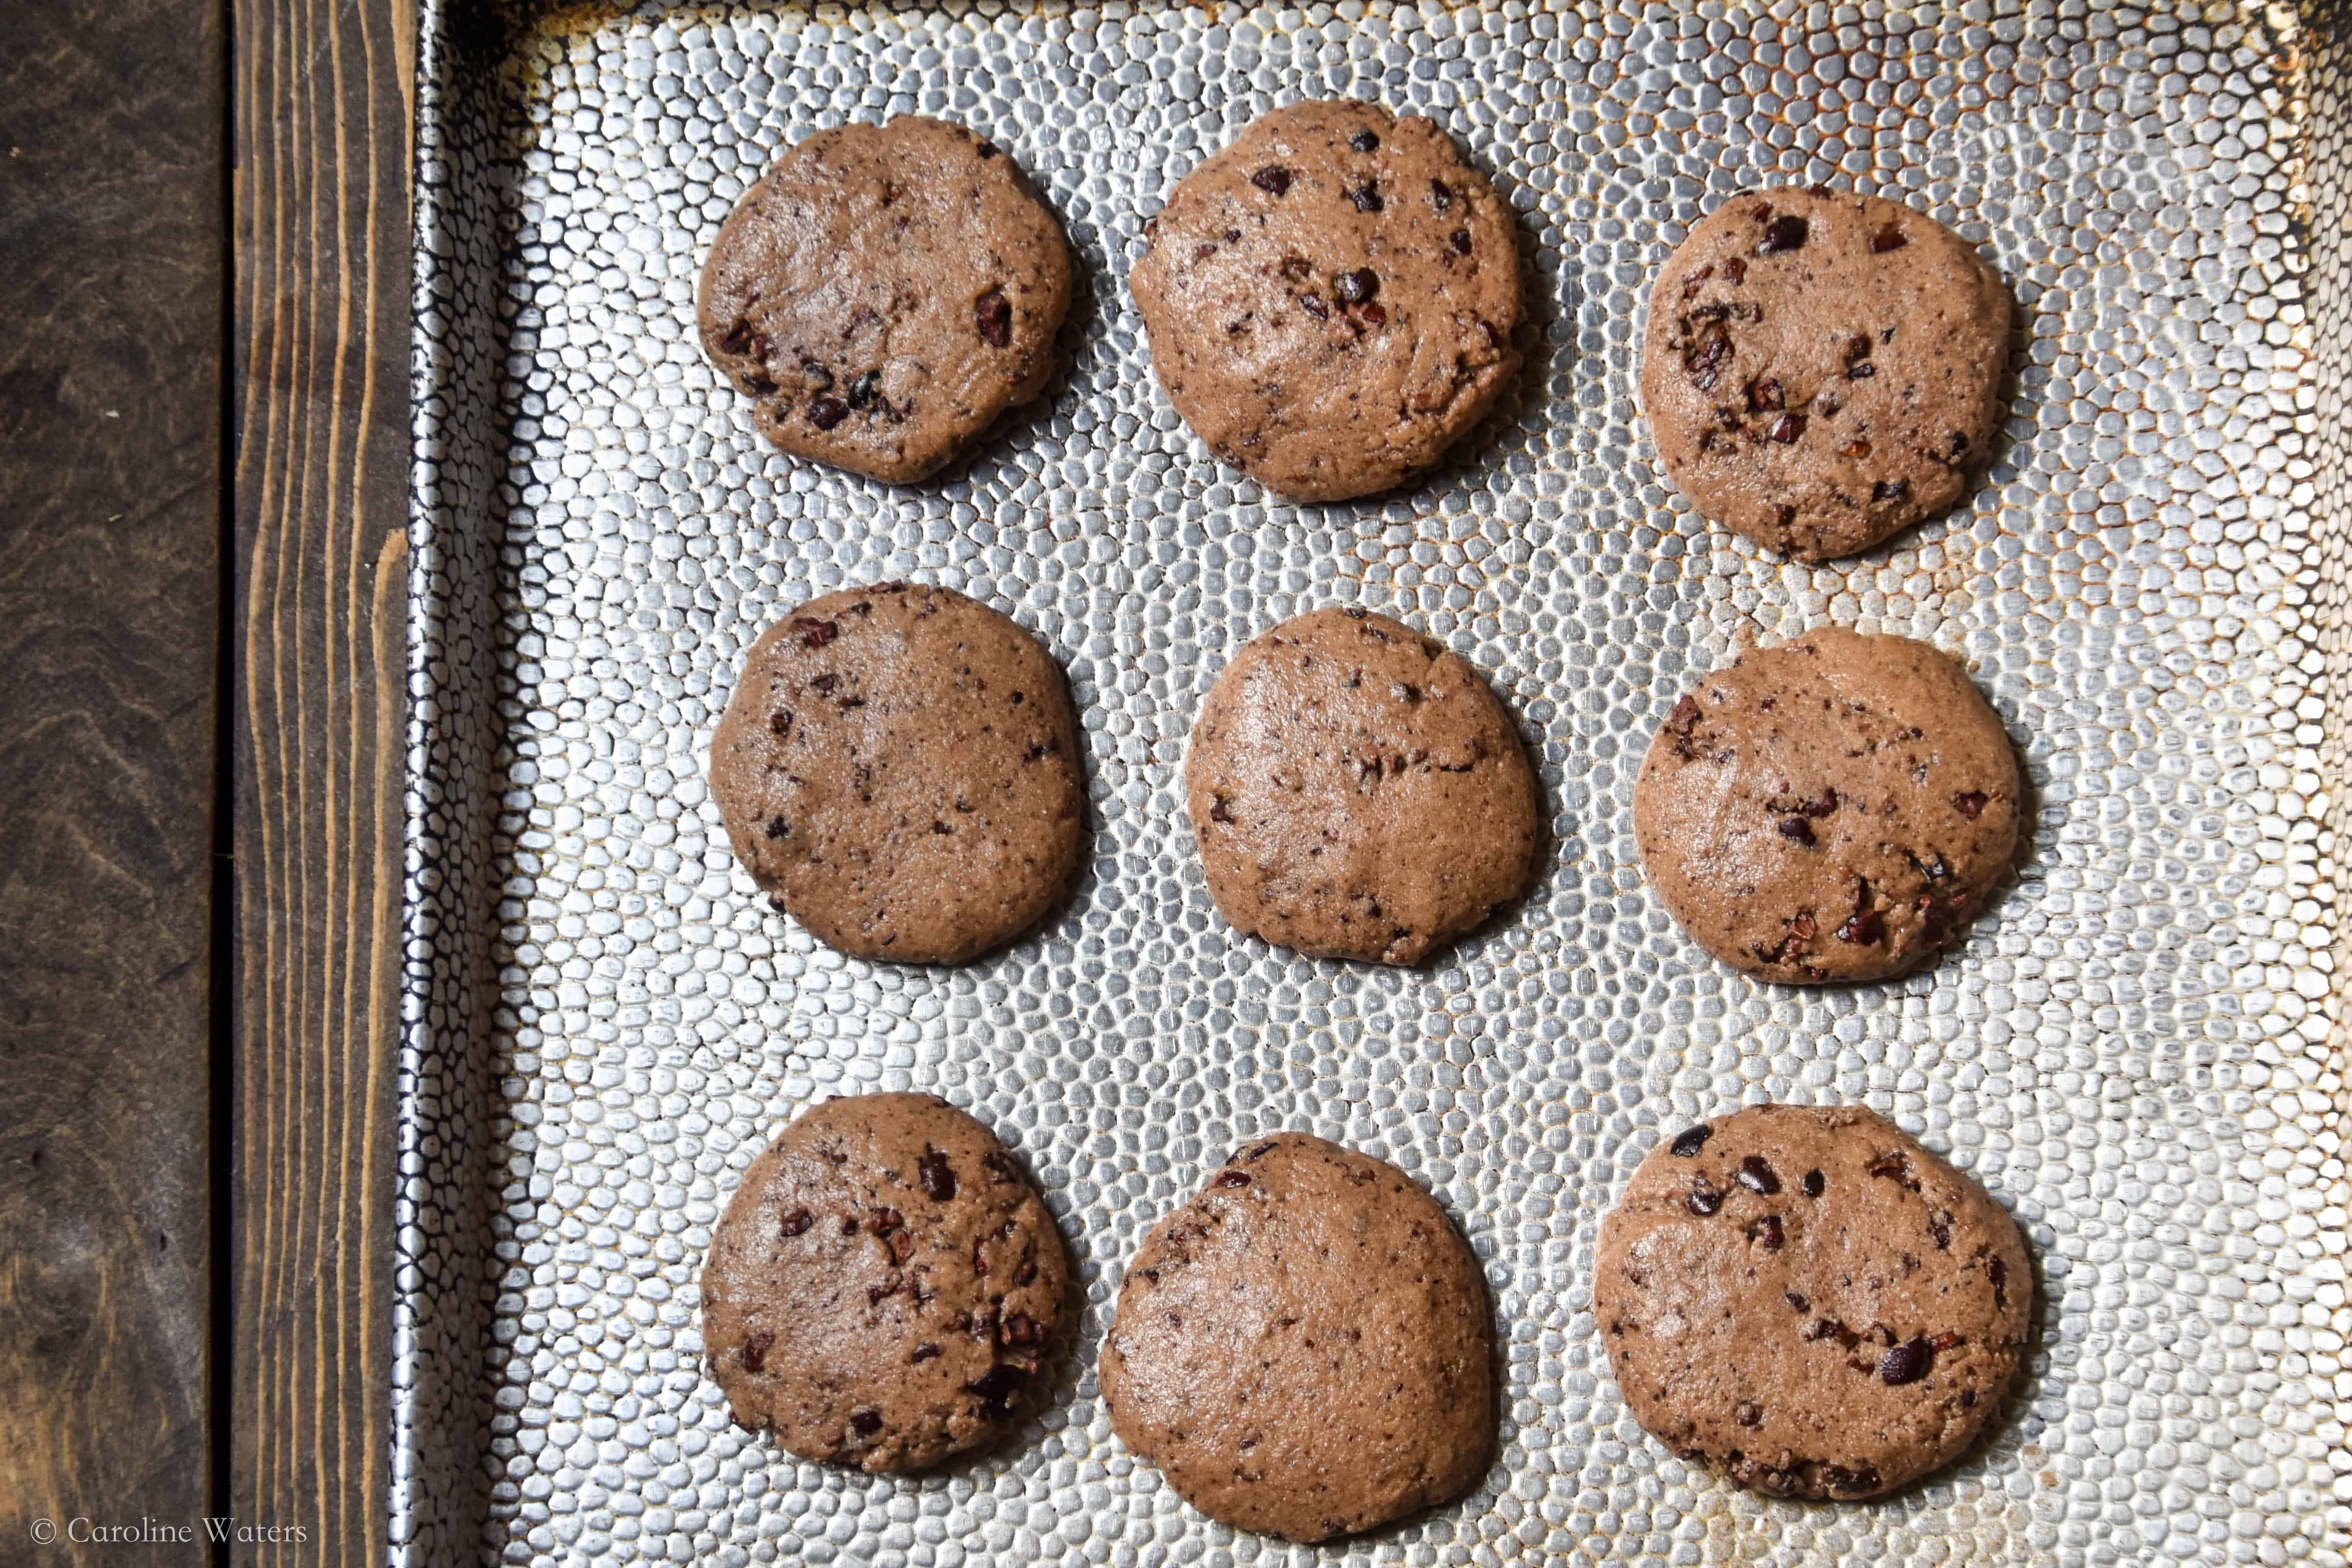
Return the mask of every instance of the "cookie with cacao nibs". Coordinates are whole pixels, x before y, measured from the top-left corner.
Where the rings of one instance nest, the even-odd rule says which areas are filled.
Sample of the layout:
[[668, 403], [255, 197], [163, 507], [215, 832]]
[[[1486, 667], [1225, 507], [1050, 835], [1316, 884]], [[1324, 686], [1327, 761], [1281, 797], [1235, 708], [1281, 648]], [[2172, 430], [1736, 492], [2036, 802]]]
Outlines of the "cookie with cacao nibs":
[[1643, 405], [1667, 478], [1706, 517], [1778, 552], [1811, 563], [1853, 554], [1958, 502], [1990, 451], [2011, 330], [2010, 293], [1972, 246], [1932, 218], [1894, 201], [1818, 186], [1766, 190], [1735, 196], [1697, 225], [1662, 267], [1651, 296], [1641, 381]]
[[1154, 370], [1171, 402], [1213, 454], [1294, 500], [1334, 501], [1391, 489], [1431, 466], [1496, 405], [1522, 363], [1512, 340], [1523, 309], [1520, 263], [1510, 210], [1436, 122], [1355, 100], [1309, 100], [1267, 112], [1184, 178], [1145, 228], [1147, 247], [1129, 281], [1149, 333]]
[[1790, 984], [1864, 981], [1901, 974], [1956, 941], [2009, 877], [2025, 824], [2017, 756], [1998, 718], [1960, 667], [1931, 647], [1907, 638], [1822, 626], [1775, 649], [1749, 649], [1675, 700], [1634, 784], [1633, 831], [1647, 881], [1685, 932], [1717, 959], [1759, 978]]
[[790, 148], [744, 195], [718, 234], [701, 276], [697, 319], [706, 352], [749, 402], [754, 426], [783, 451], [887, 481], [908, 483], [929, 477], [976, 441], [1003, 411], [1038, 396], [1055, 364], [1055, 341], [1072, 298], [1071, 256], [1062, 228], [1006, 154], [962, 126], [903, 115], [883, 125], [854, 124], [818, 132]]
[[1646, 1157], [1601, 1227], [1592, 1313], [1626, 1404], [1642, 1426], [1678, 1455], [1772, 1497], [1859, 1500], [1891, 1491], [1963, 1456], [2000, 1411], [2026, 1351], [2033, 1291], [2029, 1262], [2016, 1223], [1979, 1185], [1867, 1109], [1762, 1105], [1667, 1134]]
[[1391, 1164], [1303, 1133], [1282, 1133], [1244, 1143], [1192, 1199], [1157, 1225], [1128, 1268], [1099, 1368], [1103, 1394], [1120, 1441], [1159, 1468], [1178, 1495], [1210, 1517], [1248, 1531], [1308, 1543], [1370, 1529], [1461, 1496], [1485, 1475], [1496, 1447], [1492, 1311], [1475, 1258], [1438, 1203]]
[[1084, 837], [1084, 792], [1075, 715], [1062, 671], [1034, 637], [999, 612], [943, 587], [897, 581], [832, 594], [786, 612], [750, 648], [711, 743], [709, 781], [735, 855], [772, 904], [829, 946], [858, 957], [911, 963], [957, 963], [977, 957], [1026, 931], [1057, 905], [1076, 871]]
[[991, 1440], [1018, 1419], [1060, 1341], [1068, 1268], [1061, 1238], [1045, 1205], [1012, 1155], [988, 1129], [946, 1101], [924, 1094], [884, 1093], [830, 1100], [796, 1118], [749, 1167], [714, 1235], [700, 1287], [705, 1363], [740, 1426], [766, 1434], [797, 1457], [877, 1471], [919, 1469]]
[[1512, 721], [1474, 667], [1441, 644], [1394, 620], [1356, 608], [1329, 608], [1286, 620], [1247, 644], [1213, 684], [1192, 732], [1185, 770], [1189, 812], [1217, 909], [1235, 929], [1311, 955], [1413, 965], [1485, 921], [1495, 908], [1522, 894], [1534, 872], [1542, 827], [1534, 773]]

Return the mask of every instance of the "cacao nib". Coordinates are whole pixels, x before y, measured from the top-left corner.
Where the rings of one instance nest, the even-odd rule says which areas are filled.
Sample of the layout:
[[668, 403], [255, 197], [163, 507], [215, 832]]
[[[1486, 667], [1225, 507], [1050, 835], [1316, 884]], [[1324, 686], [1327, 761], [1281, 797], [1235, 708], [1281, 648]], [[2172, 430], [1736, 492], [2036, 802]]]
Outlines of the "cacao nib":
[[1735, 1414], [1739, 1425], [1746, 1428], [1754, 1429], [1762, 1426], [1763, 1413], [1761, 1406], [1752, 1402], [1742, 1402], [1737, 1406]]
[[847, 395], [847, 405], [853, 410], [863, 411], [874, 405], [879, 395], [880, 378], [878, 370], [869, 370], [853, 382]]
[[776, 1336], [772, 1331], [761, 1330], [748, 1335], [740, 1353], [740, 1359], [745, 1370], [755, 1373], [762, 1371], [765, 1355], [773, 1345]]
[[1213, 1184], [1222, 1188], [1235, 1188], [1251, 1184], [1252, 1178], [1245, 1173], [1236, 1170], [1228, 1169], [1219, 1173]]
[[981, 339], [990, 346], [1002, 349], [1009, 345], [1013, 314], [1011, 304], [1000, 289], [992, 288], [979, 298], [975, 305], [975, 329]]
[[1430, 182], [1432, 205], [1436, 212], [1444, 213], [1450, 210], [1454, 203], [1454, 194], [1446, 184], [1433, 178]]
[[1795, 251], [1805, 244], [1809, 230], [1807, 220], [1796, 215], [1787, 214], [1773, 219], [1767, 226], [1757, 251], [1759, 256], [1773, 256]]
[[1349, 144], [1353, 151], [1360, 153], [1370, 153], [1378, 150], [1380, 143], [1379, 135], [1369, 130], [1361, 130], [1351, 135]]
[[1818, 841], [1811, 822], [1801, 816], [1790, 816], [1780, 819], [1778, 829], [1780, 836], [1803, 847], [1814, 847]]
[[1710, 1124], [1701, 1123], [1686, 1129], [1675, 1139], [1670, 1146], [1672, 1155], [1681, 1158], [1694, 1158], [1699, 1153], [1711, 1135], [1712, 1130]]
[[1311, 316], [1319, 321], [1328, 319], [1328, 309], [1319, 295], [1309, 293], [1300, 297], [1299, 301], [1303, 309]]
[[1269, 165], [1257, 171], [1250, 179], [1253, 184], [1270, 195], [1279, 197], [1286, 194], [1292, 181], [1291, 171], [1280, 165]]
[[1348, 192], [1349, 198], [1358, 212], [1377, 213], [1384, 210], [1384, 204], [1375, 183], [1368, 182]]
[[785, 818], [779, 816], [770, 820], [765, 830], [765, 837], [772, 841], [788, 837], [791, 831], [790, 824]]
[[1035, 1321], [1025, 1314], [1014, 1313], [1005, 1318], [1000, 1330], [1000, 1339], [1005, 1345], [1018, 1347], [1034, 1346], [1041, 1342], [1045, 1336], [1044, 1330]]
[[1745, 258], [1735, 257], [1727, 259], [1723, 265], [1723, 276], [1727, 285], [1737, 287], [1744, 282], [1745, 268]]
[[1882, 914], [1875, 910], [1863, 910], [1855, 913], [1840, 927], [1836, 934], [1841, 941], [1857, 945], [1875, 945], [1884, 940], [1885, 923]]
[[836, 622], [819, 618], [797, 617], [793, 621], [793, 628], [803, 647], [813, 649], [828, 644], [840, 636], [840, 627]]
[[919, 1162], [919, 1178], [925, 1193], [936, 1202], [945, 1202], [954, 1198], [958, 1190], [957, 1180], [945, 1153], [931, 1149]]
[[1780, 1189], [1780, 1181], [1768, 1162], [1761, 1155], [1750, 1155], [1744, 1158], [1737, 1173], [1739, 1184], [1757, 1194], [1769, 1195], [1777, 1194]]
[[2006, 1293], [2005, 1289], [2007, 1272], [2005, 1262], [1997, 1256], [1989, 1259], [1987, 1267], [1988, 1278], [1992, 1287], [1997, 1310], [2006, 1308]]
[[771, 716], [770, 726], [772, 733], [779, 740], [789, 738], [793, 721], [793, 713], [788, 710], [779, 710]]
[[1930, 1342], [1924, 1336], [1901, 1342], [1886, 1352], [1879, 1365], [1878, 1374], [1883, 1382], [1891, 1386], [1898, 1386], [1916, 1382], [1926, 1375], [1931, 1364], [1933, 1352]]
[[935, 1342], [925, 1342], [918, 1345], [912, 1354], [911, 1361], [918, 1364], [937, 1357], [942, 1353], [941, 1347]]
[[813, 1226], [814, 1217], [808, 1209], [801, 1207], [783, 1216], [780, 1222], [780, 1234], [786, 1238], [794, 1237], [805, 1233]]
[[1371, 300], [1380, 289], [1380, 278], [1370, 268], [1360, 268], [1337, 275], [1332, 282], [1333, 295], [1344, 305], [1357, 305]]
[[1786, 413], [1774, 423], [1769, 432], [1770, 439], [1779, 444], [1792, 444], [1801, 437], [1807, 426], [1807, 416], [1798, 413]]
[[1728, 332], [1720, 321], [1710, 321], [1696, 331], [1684, 355], [1685, 370], [1695, 377], [1701, 390], [1710, 389], [1719, 374], [1720, 367], [1731, 356], [1732, 347]]
[[834, 384], [834, 376], [828, 368], [813, 361], [803, 361], [802, 369], [804, 381], [811, 392], [828, 392]]
[[1227, 801], [1221, 795], [1213, 797], [1209, 817], [1214, 822], [1229, 824], [1234, 820], [1230, 811]]
[[1907, 479], [1897, 479], [1874, 483], [1873, 492], [1873, 502], [1884, 502], [1902, 500], [1907, 497], [1909, 487]]
[[1779, 1250], [1785, 1245], [1785, 1231], [1782, 1220], [1776, 1215], [1766, 1215], [1750, 1226], [1748, 1234], [1751, 1239], [1759, 1241], [1768, 1250]]
[[1969, 791], [1953, 795], [1952, 801], [1953, 807], [1968, 819], [1974, 820], [1979, 818], [1989, 799], [1987, 795], [1980, 791]]
[[1678, 735], [1687, 735], [1701, 716], [1701, 709], [1692, 697], [1685, 695], [1679, 698], [1667, 721], [1667, 728]]
[[1458, 227], [1449, 236], [1449, 243], [1453, 250], [1457, 254], [1465, 256], [1471, 253], [1473, 247], [1471, 236], [1467, 227]]
[[1754, 412], [1779, 411], [1785, 407], [1784, 394], [1781, 384], [1775, 379], [1766, 378], [1749, 384], [1746, 395], [1749, 409]]
[[1361, 316], [1364, 321], [1374, 327], [1385, 326], [1388, 319], [1386, 310], [1377, 302], [1365, 304], [1361, 309]]
[[981, 1377], [966, 1386], [966, 1391], [979, 1397], [982, 1402], [987, 1415], [992, 1419], [1002, 1420], [1010, 1415], [1018, 1403], [1029, 1375], [1021, 1368], [1009, 1363], [998, 1363]]
[[820, 431], [828, 431], [838, 426], [846, 416], [848, 409], [841, 400], [828, 395], [821, 395], [811, 400], [808, 405], [808, 416], [811, 423]]
[[850, 1426], [857, 1436], [870, 1438], [880, 1432], [884, 1420], [879, 1413], [872, 1410], [861, 1410], [854, 1413], [850, 1418]]

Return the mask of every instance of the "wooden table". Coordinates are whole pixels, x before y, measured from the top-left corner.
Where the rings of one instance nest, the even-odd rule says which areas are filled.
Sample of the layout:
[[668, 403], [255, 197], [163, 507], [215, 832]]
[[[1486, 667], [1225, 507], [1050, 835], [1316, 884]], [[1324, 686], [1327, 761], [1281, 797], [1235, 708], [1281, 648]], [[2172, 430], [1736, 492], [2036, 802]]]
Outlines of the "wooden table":
[[[0, 1563], [380, 1563], [385, 1527], [402, 747], [414, 10], [411, 0], [26, 0], [11, 6], [0, 89], [0, 271], [14, 280], [0, 327], [0, 1233], [7, 1241], [0, 1326]], [[299, 1542], [36, 1546], [35, 1521], [199, 1526], [206, 1514], [302, 1532]]]

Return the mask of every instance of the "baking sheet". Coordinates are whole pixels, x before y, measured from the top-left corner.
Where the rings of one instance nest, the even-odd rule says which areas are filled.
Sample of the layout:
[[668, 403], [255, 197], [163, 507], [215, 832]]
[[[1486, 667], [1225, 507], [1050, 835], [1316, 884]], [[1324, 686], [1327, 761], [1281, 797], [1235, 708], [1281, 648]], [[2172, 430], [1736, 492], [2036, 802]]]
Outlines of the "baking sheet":
[[[2346, 1563], [2352, 1522], [2336, 794], [2342, 757], [2326, 682], [2343, 667], [2347, 351], [2343, 19], [2333, 7], [1548, 4], [677, 6], [508, 13], [425, 0], [420, 64], [411, 742], [391, 1554], [396, 1563]], [[2019, 1216], [2039, 1264], [2038, 1339], [2018, 1398], [1977, 1457], [1877, 1506], [1807, 1506], [1748, 1496], [1669, 1456], [1622, 1409], [1588, 1305], [1597, 1219], [1661, 1130], [1762, 1098], [1868, 1102], [1973, 1173]], [[1194, 1515], [1112, 1438], [1092, 1372], [1125, 1258], [1233, 1143], [1274, 1127], [1304, 1127], [1403, 1165], [1461, 1220], [1493, 1285], [1506, 1373], [1502, 1454], [1477, 1493], [1401, 1527], [1316, 1551], [1242, 1536]], [[1165, 190], [1258, 112], [1328, 93], [1436, 115], [1520, 213], [1535, 318], [1522, 395], [1426, 483], [1358, 505], [1291, 507], [1215, 465], [1156, 392], [1124, 276]], [[776, 612], [814, 593], [885, 575], [943, 582], [1013, 614], [1066, 663], [1083, 726], [1096, 833], [1085, 881], [1041, 937], [959, 971], [876, 967], [823, 950], [754, 894], [702, 788], [702, 754], [742, 649]], [[1045, 1412], [1011, 1442], [930, 1476], [874, 1479], [803, 1464], [734, 1428], [698, 1363], [695, 1284], [710, 1228], [750, 1157], [813, 1098], [880, 1088], [938, 1091], [988, 1120], [1034, 1169], [1072, 1247], [1087, 1309]], [[1809, 568], [1710, 530], [1662, 485], [1633, 402], [1639, 311], [1651, 272], [1695, 218], [1741, 186], [1793, 180], [1884, 191], [1979, 241], [2024, 307], [2007, 437], [1971, 503], [1857, 560]], [[2028, 758], [2037, 828], [2023, 873], [1946, 963], [1898, 984], [1819, 992], [1760, 987], [1707, 963], [1644, 890], [1630, 836], [1633, 774], [1656, 720], [1687, 681], [1742, 647], [1831, 620], [1927, 638], [1966, 661]], [[731, 202], [779, 149], [821, 127], [905, 111], [961, 119], [1014, 154], [1064, 217], [1087, 278], [1050, 394], [942, 483], [893, 489], [767, 450], [691, 331], [697, 265]], [[1181, 807], [1181, 754], [1200, 698], [1234, 648], [1276, 618], [1335, 602], [1397, 614], [1474, 659], [1519, 721], [1549, 803], [1555, 851], [1529, 900], [1423, 971], [1306, 961], [1233, 935], [1215, 919]]]

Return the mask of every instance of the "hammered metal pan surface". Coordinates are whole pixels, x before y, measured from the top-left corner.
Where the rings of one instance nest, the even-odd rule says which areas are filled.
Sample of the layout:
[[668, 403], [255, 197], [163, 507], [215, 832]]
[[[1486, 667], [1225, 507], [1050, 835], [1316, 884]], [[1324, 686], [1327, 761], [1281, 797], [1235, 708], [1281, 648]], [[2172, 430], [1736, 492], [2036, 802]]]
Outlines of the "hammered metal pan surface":
[[[2346, 1563], [2347, 1547], [2345, 1175], [2331, 675], [2344, 668], [2347, 315], [2344, 22], [2332, 7], [1626, 4], [664, 6], [507, 17], [426, 0], [421, 41], [411, 743], [392, 1554], [398, 1563]], [[1866, 1101], [1977, 1175], [2021, 1220], [2039, 1265], [2038, 1335], [2020, 1393], [1975, 1457], [1880, 1505], [1806, 1507], [1748, 1496], [1669, 1456], [1626, 1415], [1589, 1310], [1597, 1219], [1663, 1129], [1762, 1099]], [[1505, 1382], [1501, 1456], [1475, 1494], [1395, 1529], [1318, 1552], [1239, 1535], [1195, 1516], [1112, 1438], [1092, 1372], [1125, 1258], [1234, 1142], [1272, 1128], [1304, 1128], [1402, 1164], [1459, 1218], [1493, 1287]], [[1125, 275], [1171, 183], [1266, 108], [1336, 93], [1438, 117], [1517, 209], [1535, 317], [1520, 393], [1433, 478], [1372, 502], [1295, 508], [1217, 466], [1155, 388]], [[1066, 662], [1082, 718], [1094, 816], [1090, 870], [1038, 937], [962, 970], [905, 970], [843, 959], [768, 909], [727, 850], [701, 759], [742, 649], [782, 606], [882, 575], [940, 581], [1003, 608]], [[1074, 1252], [1087, 1308], [1044, 1413], [1002, 1447], [934, 1475], [881, 1479], [802, 1464], [734, 1427], [700, 1365], [695, 1284], [712, 1225], [752, 1154], [813, 1099], [875, 1088], [938, 1091], [987, 1119], [1036, 1172]], [[2021, 305], [2006, 436], [1971, 502], [1856, 561], [1792, 565], [1706, 525], [1662, 485], [1633, 397], [1645, 283], [1693, 220], [1744, 185], [1818, 181], [1899, 196], [1979, 243]], [[2021, 875], [1945, 963], [1897, 984], [1811, 991], [1761, 987], [1706, 962], [1644, 889], [1630, 834], [1633, 772], [1658, 719], [1698, 670], [1824, 620], [1925, 637], [1967, 663], [2021, 748], [2037, 812]], [[820, 127], [914, 110], [959, 118], [1013, 153], [1064, 217], [1087, 279], [1050, 393], [940, 483], [894, 489], [766, 449], [693, 333], [696, 269], [731, 203], [777, 151]], [[1278, 617], [1330, 603], [1400, 615], [1487, 671], [1538, 763], [1554, 841], [1533, 895], [1423, 971], [1313, 962], [1234, 937], [1214, 916], [1181, 807], [1181, 756], [1200, 699], [1234, 648]]]

